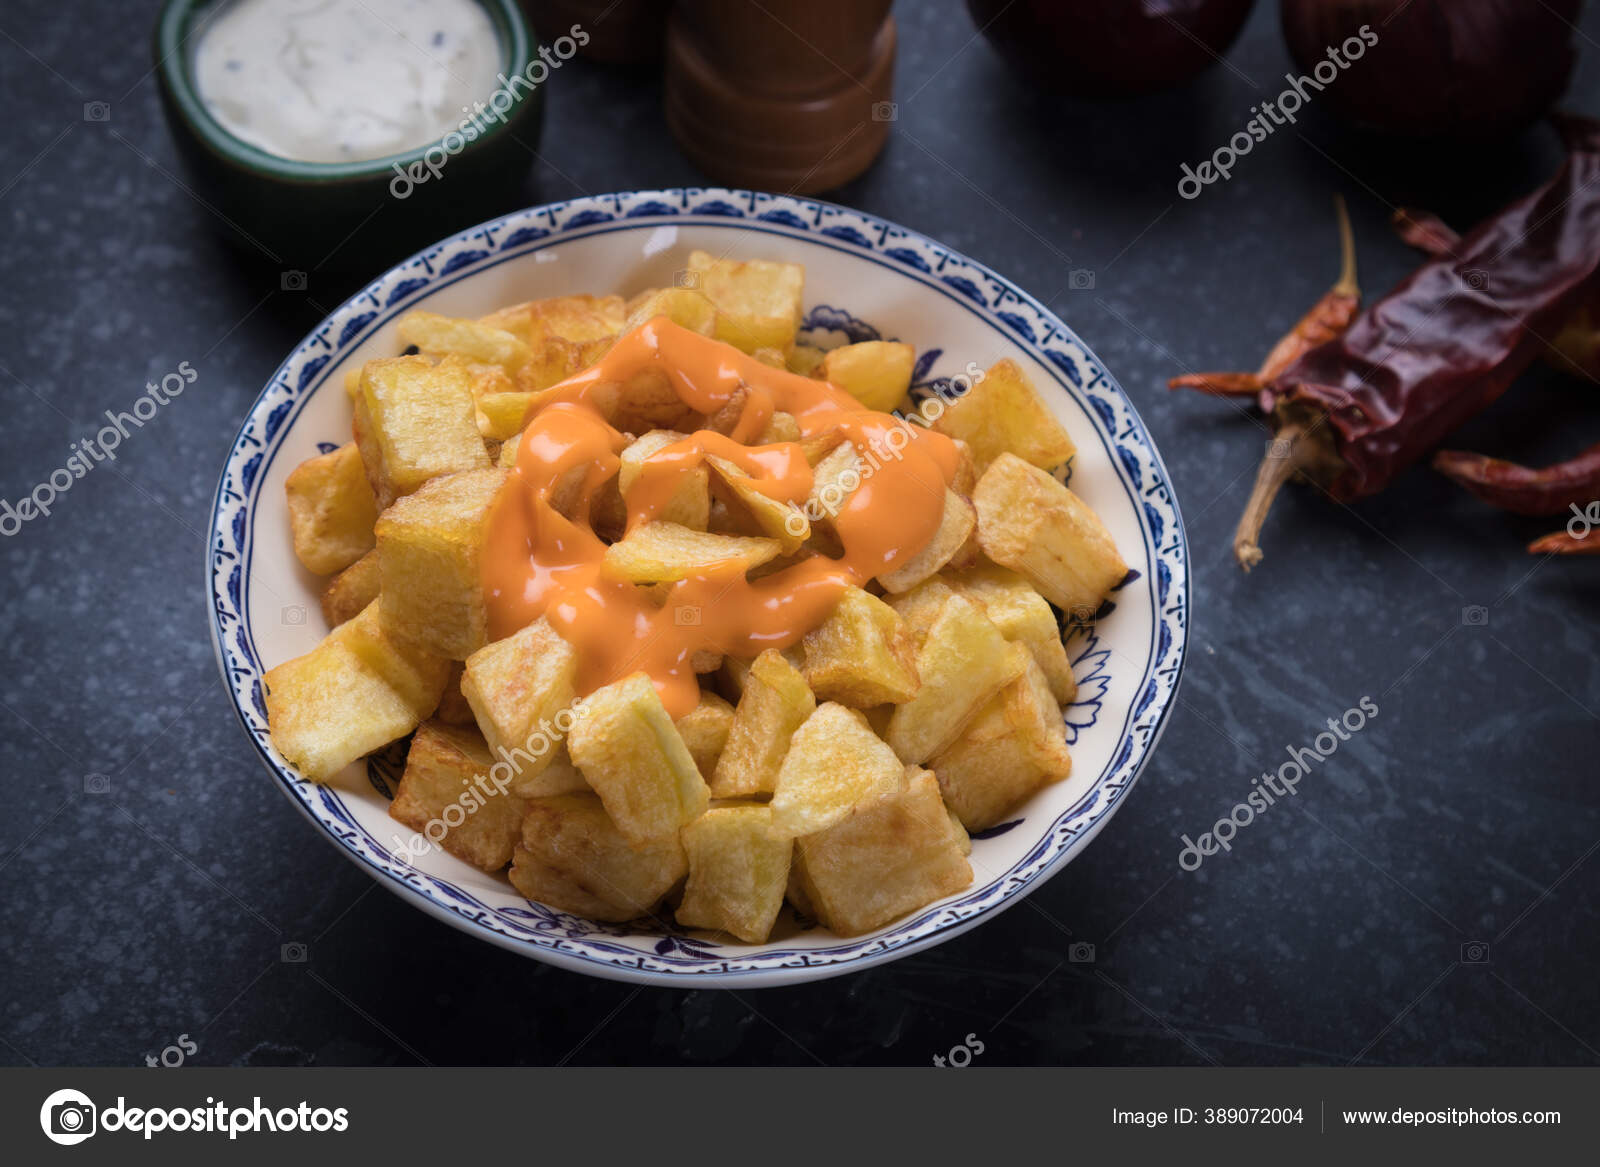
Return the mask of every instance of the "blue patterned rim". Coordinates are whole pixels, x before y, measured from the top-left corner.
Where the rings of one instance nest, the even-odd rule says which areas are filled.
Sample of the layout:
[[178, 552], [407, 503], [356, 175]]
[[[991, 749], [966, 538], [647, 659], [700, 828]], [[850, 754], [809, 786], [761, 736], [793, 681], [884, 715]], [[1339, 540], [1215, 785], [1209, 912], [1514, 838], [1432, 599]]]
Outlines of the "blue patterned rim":
[[[908, 229], [857, 211], [814, 200], [716, 188], [689, 188], [592, 196], [520, 211], [459, 233], [392, 268], [336, 310], [292, 352], [269, 380], [234, 439], [214, 500], [207, 567], [214, 649], [236, 713], [262, 761], [291, 801], [380, 883], [446, 921], [500, 945], [576, 971], [631, 981], [741, 985], [779, 984], [859, 970], [939, 943], [1018, 901], [1087, 845], [1132, 788], [1158, 741], [1181, 679], [1189, 613], [1188, 549], [1179, 510], [1164, 466], [1141, 419], [1120, 387], [1072, 330], [1030, 296], [985, 267]], [[405, 864], [358, 823], [338, 791], [298, 778], [270, 744], [261, 681], [263, 670], [247, 615], [254, 507], [270, 464], [302, 407], [326, 382], [330, 364], [427, 293], [517, 256], [592, 234], [689, 224], [728, 227], [792, 237], [865, 258], [964, 306], [1049, 367], [1059, 388], [1085, 407], [1140, 520], [1144, 544], [1128, 562], [1151, 581], [1152, 637], [1113, 758], [1077, 803], [1060, 813], [1021, 860], [955, 900], [923, 910], [865, 938], [808, 942], [804, 933], [771, 950], [753, 950], [661, 929], [644, 937], [637, 926], [603, 924], [524, 901], [517, 907], [492, 907], [464, 888]], [[1067, 641], [1084, 693], [1067, 714], [1069, 739], [1097, 718], [1111, 662], [1090, 629], [1075, 629]], [[842, 309], [821, 305], [805, 321], [813, 333], [842, 332], [849, 339], [868, 339], [877, 332]], [[920, 389], [939, 391], [932, 351], [918, 363]], [[384, 791], [383, 770], [396, 761], [378, 756], [368, 764], [375, 787]], [[1021, 824], [1020, 819], [983, 833], [996, 834]]]

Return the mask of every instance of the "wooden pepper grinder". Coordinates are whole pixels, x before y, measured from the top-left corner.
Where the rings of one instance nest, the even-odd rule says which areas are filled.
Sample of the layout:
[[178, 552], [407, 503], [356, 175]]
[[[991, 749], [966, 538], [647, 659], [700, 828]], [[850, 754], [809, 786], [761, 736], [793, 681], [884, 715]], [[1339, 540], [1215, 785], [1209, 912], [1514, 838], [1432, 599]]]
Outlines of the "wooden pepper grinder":
[[731, 185], [789, 193], [810, 193], [835, 188], [862, 173], [880, 153], [897, 110], [891, 100], [896, 31], [887, 0], [678, 0], [669, 19], [666, 47], [665, 111], [668, 125], [685, 153], [713, 180]]

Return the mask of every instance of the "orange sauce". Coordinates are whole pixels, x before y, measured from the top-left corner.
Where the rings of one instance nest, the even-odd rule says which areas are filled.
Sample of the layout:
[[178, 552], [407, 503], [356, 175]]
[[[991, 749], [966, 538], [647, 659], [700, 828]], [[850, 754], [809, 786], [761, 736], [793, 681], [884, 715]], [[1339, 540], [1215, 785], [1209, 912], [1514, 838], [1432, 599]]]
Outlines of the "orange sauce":
[[[580, 696], [640, 670], [650, 675], [671, 716], [680, 717], [697, 704], [699, 690], [691, 659], [701, 650], [750, 659], [766, 648], [786, 648], [827, 618], [845, 589], [891, 570], [922, 551], [941, 525], [946, 487], [956, 474], [960, 455], [950, 439], [888, 414], [870, 411], [836, 386], [766, 365], [735, 349], [657, 317], [627, 334], [595, 365], [545, 392], [527, 420], [508, 481], [492, 505], [481, 569], [492, 639], [505, 638], [543, 615], [578, 652]], [[838, 558], [815, 553], [752, 581], [740, 559], [713, 564], [661, 592], [609, 575], [602, 560], [607, 546], [590, 524], [596, 494], [617, 475], [628, 438], [608, 423], [598, 403], [617, 393], [664, 387], [693, 412], [707, 416], [737, 402], [739, 411], [730, 436], [704, 428], [649, 455], [624, 499], [629, 530], [660, 515], [682, 477], [716, 456], [750, 475], [748, 485], [771, 499], [801, 508], [813, 488], [813, 474], [801, 442], [750, 445], [777, 410], [796, 417], [803, 440], [835, 434], [858, 450], [861, 482], [828, 518], [844, 551]], [[570, 519], [552, 504], [559, 489]]]

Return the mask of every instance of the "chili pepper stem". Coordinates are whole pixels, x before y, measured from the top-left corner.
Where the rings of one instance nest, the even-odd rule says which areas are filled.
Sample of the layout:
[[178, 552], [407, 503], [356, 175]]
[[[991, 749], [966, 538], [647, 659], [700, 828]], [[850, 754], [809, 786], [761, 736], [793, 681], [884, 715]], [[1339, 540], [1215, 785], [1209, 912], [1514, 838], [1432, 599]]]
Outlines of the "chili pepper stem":
[[1278, 490], [1300, 470], [1299, 452], [1301, 440], [1306, 434], [1299, 424], [1289, 424], [1282, 427], [1272, 442], [1260, 465], [1252, 491], [1235, 532], [1233, 549], [1237, 562], [1247, 572], [1264, 558], [1259, 543], [1259, 534]]
[[1356, 255], [1352, 228], [1344, 199], [1341, 194], [1335, 194], [1336, 214], [1340, 239], [1341, 257], [1340, 277], [1330, 290], [1332, 294], [1351, 297], [1358, 300], [1361, 294], [1357, 278]]

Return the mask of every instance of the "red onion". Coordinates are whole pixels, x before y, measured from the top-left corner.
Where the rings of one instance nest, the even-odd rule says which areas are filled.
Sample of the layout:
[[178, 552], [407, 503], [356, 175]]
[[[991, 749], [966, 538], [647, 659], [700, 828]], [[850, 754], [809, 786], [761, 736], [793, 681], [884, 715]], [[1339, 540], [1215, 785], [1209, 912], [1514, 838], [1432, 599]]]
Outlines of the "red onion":
[[966, 0], [973, 19], [1003, 57], [1027, 82], [1050, 92], [1094, 96], [1120, 96], [1144, 93], [1179, 85], [1216, 62], [1233, 43], [1255, 0], [1100, 0], [1094, 3], [1070, 3], [1063, 0]]
[[1366, 27], [1376, 42], [1316, 96], [1316, 102], [1359, 126], [1405, 137], [1496, 138], [1522, 128], [1548, 110], [1566, 88], [1575, 58], [1571, 38], [1584, 0], [1280, 0], [1284, 33], [1298, 70], [1304, 75]]

